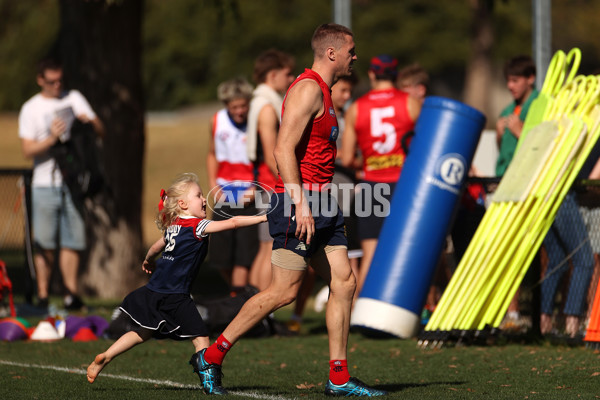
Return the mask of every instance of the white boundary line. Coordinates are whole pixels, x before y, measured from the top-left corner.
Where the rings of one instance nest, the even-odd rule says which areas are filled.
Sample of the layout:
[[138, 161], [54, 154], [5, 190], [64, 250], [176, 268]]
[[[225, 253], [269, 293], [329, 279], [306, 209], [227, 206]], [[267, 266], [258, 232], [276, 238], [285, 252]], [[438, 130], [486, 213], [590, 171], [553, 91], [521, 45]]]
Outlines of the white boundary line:
[[[173, 387], [187, 389], [192, 389], [201, 390], [200, 385], [194, 385], [184, 384], [167, 380], [146, 379], [138, 378], [122, 375], [117, 375], [105, 373], [102, 373], [102, 378], [111, 378], [134, 382]], [[87, 371], [81, 369], [47, 365], [21, 363], [12, 361], [0, 360], [0, 365], [5, 365], [26, 368], [36, 368], [83, 375], [87, 375]], [[231, 392], [230, 390], [229, 394], [249, 398], [269, 400], [291, 400], [296, 398], [288, 398], [280, 396], [275, 396], [257, 393], [255, 392]]]

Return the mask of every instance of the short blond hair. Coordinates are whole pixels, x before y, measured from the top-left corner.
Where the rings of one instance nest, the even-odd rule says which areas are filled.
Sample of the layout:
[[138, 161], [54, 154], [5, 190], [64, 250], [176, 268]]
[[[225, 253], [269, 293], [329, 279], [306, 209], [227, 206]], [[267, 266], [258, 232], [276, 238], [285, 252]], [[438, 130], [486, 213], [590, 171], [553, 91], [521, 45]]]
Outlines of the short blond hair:
[[345, 26], [333, 23], [319, 25], [315, 31], [311, 40], [311, 46], [315, 57], [322, 57], [328, 47], [332, 46], [336, 49], [338, 49], [346, 43], [347, 36], [353, 37], [353, 34], [351, 30]]
[[163, 198], [163, 208], [159, 210], [155, 221], [158, 227], [161, 231], [165, 231], [179, 216], [181, 210], [177, 201], [187, 194], [192, 184], [200, 184], [197, 175], [193, 173], [184, 173], [179, 175], [165, 192], [165, 196]]
[[252, 97], [253, 87], [246, 79], [241, 77], [238, 77], [221, 83], [217, 88], [217, 95], [219, 100], [226, 104], [235, 99], [245, 99], [249, 101]]

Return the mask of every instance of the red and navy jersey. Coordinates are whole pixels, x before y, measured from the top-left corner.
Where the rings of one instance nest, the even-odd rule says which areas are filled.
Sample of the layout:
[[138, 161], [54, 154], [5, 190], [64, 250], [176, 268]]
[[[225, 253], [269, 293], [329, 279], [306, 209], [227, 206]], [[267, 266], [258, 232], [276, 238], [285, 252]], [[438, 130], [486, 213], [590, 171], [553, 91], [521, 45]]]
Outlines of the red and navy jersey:
[[[331, 98], [330, 88], [317, 73], [308, 69], [303, 73], [292, 83], [288, 91], [300, 81], [306, 79], [312, 79], [318, 83], [323, 94], [323, 101], [324, 111], [322, 115], [312, 120], [307, 126], [301, 140], [296, 149], [296, 156], [299, 163], [299, 169], [301, 181], [306, 188], [313, 190], [321, 190], [325, 188], [331, 183], [335, 168], [334, 164], [337, 152], [336, 141], [339, 131], [337, 119]], [[285, 190], [282, 180], [279, 175], [274, 192], [281, 193]], [[282, 119], [285, 118], [285, 99], [282, 111]]]
[[402, 146], [402, 138], [414, 129], [415, 121], [413, 121], [408, 112], [408, 94], [395, 88], [380, 90], [372, 90], [357, 100], [357, 110], [355, 127], [357, 142], [363, 157], [363, 163], [364, 179], [368, 181], [381, 182], [397, 182], [406, 156]]
[[211, 220], [189, 217], [180, 217], [166, 229], [164, 236], [166, 244], [161, 256], [156, 261], [156, 266], [146, 287], [156, 292], [163, 293], [190, 293], [192, 283], [196, 276], [200, 266], [206, 257], [208, 249], [208, 235], [204, 231]]

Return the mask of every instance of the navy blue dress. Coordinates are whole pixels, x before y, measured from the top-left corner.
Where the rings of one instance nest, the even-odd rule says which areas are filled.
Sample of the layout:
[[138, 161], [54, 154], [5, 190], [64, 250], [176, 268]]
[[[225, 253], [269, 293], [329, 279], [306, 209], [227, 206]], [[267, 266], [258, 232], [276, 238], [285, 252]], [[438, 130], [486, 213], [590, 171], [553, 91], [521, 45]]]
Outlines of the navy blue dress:
[[191, 286], [207, 253], [208, 247], [208, 235], [203, 232], [211, 220], [190, 217], [179, 217], [165, 232], [165, 247], [160, 258], [156, 259], [156, 266], [148, 283], [126, 296], [120, 308], [125, 313], [142, 329], [154, 331], [154, 336], [160, 338], [168, 337], [177, 340], [190, 339], [200, 336], [208, 336], [208, 330], [200, 315], [190, 294]]

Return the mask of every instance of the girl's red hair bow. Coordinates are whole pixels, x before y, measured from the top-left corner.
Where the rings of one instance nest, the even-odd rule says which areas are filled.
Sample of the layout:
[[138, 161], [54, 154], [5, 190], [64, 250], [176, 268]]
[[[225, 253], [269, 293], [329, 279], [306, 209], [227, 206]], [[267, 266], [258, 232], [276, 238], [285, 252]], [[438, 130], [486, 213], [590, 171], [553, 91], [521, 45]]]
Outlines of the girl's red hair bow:
[[166, 193], [164, 189], [161, 189], [160, 196], [161, 199], [160, 200], [158, 206], [159, 211], [162, 211], [164, 207], [164, 201], [165, 201], [167, 197]]

